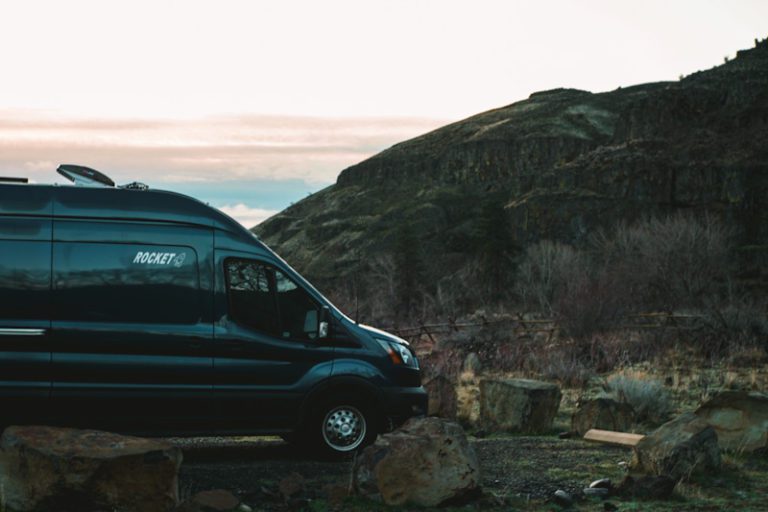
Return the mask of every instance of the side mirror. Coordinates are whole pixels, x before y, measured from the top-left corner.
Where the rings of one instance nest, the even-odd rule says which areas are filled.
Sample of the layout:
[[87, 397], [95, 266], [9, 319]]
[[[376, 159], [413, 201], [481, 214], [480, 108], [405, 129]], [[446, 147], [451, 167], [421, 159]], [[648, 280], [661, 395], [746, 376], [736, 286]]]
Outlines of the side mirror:
[[324, 339], [328, 337], [330, 333], [330, 312], [328, 306], [323, 306], [320, 311], [320, 316], [318, 326], [318, 339]]

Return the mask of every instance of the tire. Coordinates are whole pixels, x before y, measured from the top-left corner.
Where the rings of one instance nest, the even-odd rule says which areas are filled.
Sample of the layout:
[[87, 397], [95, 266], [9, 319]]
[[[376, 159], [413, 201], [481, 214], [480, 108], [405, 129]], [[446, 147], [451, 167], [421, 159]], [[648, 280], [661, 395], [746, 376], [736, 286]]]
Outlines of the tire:
[[378, 434], [378, 422], [372, 408], [359, 399], [348, 397], [336, 397], [335, 399], [326, 401], [316, 408], [309, 423], [309, 437], [313, 442], [314, 447], [321, 456], [338, 459], [347, 457], [373, 442]]

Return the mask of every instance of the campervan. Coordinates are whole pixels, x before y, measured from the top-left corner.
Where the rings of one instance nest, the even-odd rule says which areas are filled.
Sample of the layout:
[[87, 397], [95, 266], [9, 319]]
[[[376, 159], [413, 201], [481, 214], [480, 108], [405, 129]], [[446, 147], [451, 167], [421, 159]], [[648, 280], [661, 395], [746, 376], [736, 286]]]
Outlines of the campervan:
[[57, 185], [29, 184], [26, 179], [0, 178], [0, 424], [45, 424], [145, 434], [201, 435], [272, 434], [337, 455], [354, 451], [410, 417], [427, 413], [427, 398], [415, 353], [404, 339], [351, 320], [258, 238], [226, 214], [191, 197], [134, 183], [120, 187], [99, 171], [80, 166], [62, 165], [57, 170], [75, 184]]

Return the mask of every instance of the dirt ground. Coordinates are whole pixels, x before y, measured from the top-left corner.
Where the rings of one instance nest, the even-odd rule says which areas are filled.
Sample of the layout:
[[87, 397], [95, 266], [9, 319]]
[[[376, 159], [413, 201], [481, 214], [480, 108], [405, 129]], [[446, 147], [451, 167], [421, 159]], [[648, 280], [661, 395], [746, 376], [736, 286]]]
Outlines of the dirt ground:
[[[305, 491], [300, 495], [308, 506], [312, 501], [327, 499], [325, 487], [329, 485], [348, 486], [352, 461], [333, 462], [317, 461], [277, 438], [194, 438], [173, 440], [184, 452], [184, 461], [181, 472], [180, 487], [184, 496], [208, 489], [221, 488], [232, 491], [255, 508], [275, 509], [286, 508], [277, 488], [281, 480], [295, 473], [300, 474], [305, 481]], [[602, 468], [612, 468], [615, 475], [620, 469], [619, 462], [627, 459], [628, 453], [625, 449], [605, 447], [576, 440], [561, 440], [555, 437], [507, 437], [503, 438], [477, 439], [473, 441], [482, 469], [483, 489], [488, 494], [512, 498], [516, 501], [546, 500], [559, 488], [575, 494], [592, 480], [606, 476]]]
[[[313, 459], [277, 438], [192, 438], [171, 440], [185, 451], [180, 481], [182, 498], [203, 490], [220, 488], [232, 491], [255, 510], [306, 510], [313, 511], [336, 510], [396, 510], [358, 498], [334, 499], [329, 488], [346, 488], [349, 483], [352, 461], [326, 462]], [[550, 500], [555, 490], [562, 489], [577, 496], [576, 510], [605, 510], [603, 502], [580, 498], [580, 490], [596, 479], [607, 477], [618, 483], [624, 475], [622, 464], [630, 459], [631, 453], [626, 449], [589, 443], [576, 439], [559, 439], [555, 436], [496, 436], [472, 440], [481, 463], [483, 491], [482, 498], [455, 510], [561, 510]], [[762, 456], [726, 457], [724, 470], [710, 479], [693, 484], [680, 484], [672, 501], [664, 502], [621, 501], [615, 497], [609, 501], [620, 510], [768, 510], [768, 457]], [[279, 492], [279, 483], [286, 478], [296, 480], [296, 473], [304, 480], [303, 490], [287, 502]]]

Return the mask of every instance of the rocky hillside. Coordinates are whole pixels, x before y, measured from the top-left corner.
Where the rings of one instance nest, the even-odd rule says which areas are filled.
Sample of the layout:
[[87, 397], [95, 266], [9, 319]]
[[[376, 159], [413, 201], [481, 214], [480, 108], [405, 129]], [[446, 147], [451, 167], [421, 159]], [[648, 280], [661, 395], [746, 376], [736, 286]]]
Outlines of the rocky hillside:
[[768, 239], [768, 39], [718, 67], [687, 76], [678, 81], [638, 85], [598, 94], [566, 88], [532, 94], [528, 99], [457, 122], [392, 147], [340, 173], [337, 183], [299, 202], [253, 229], [257, 234], [299, 270], [323, 287], [333, 286], [341, 277], [364, 271], [371, 261], [391, 253], [398, 236], [406, 227], [419, 242], [431, 280], [448, 280], [467, 266], [483, 244], [482, 214], [489, 205], [504, 205], [506, 217], [502, 227], [518, 247], [546, 238], [581, 245], [596, 228], [653, 214], [682, 210], [710, 212], [737, 228], [742, 246], [765, 247]]

